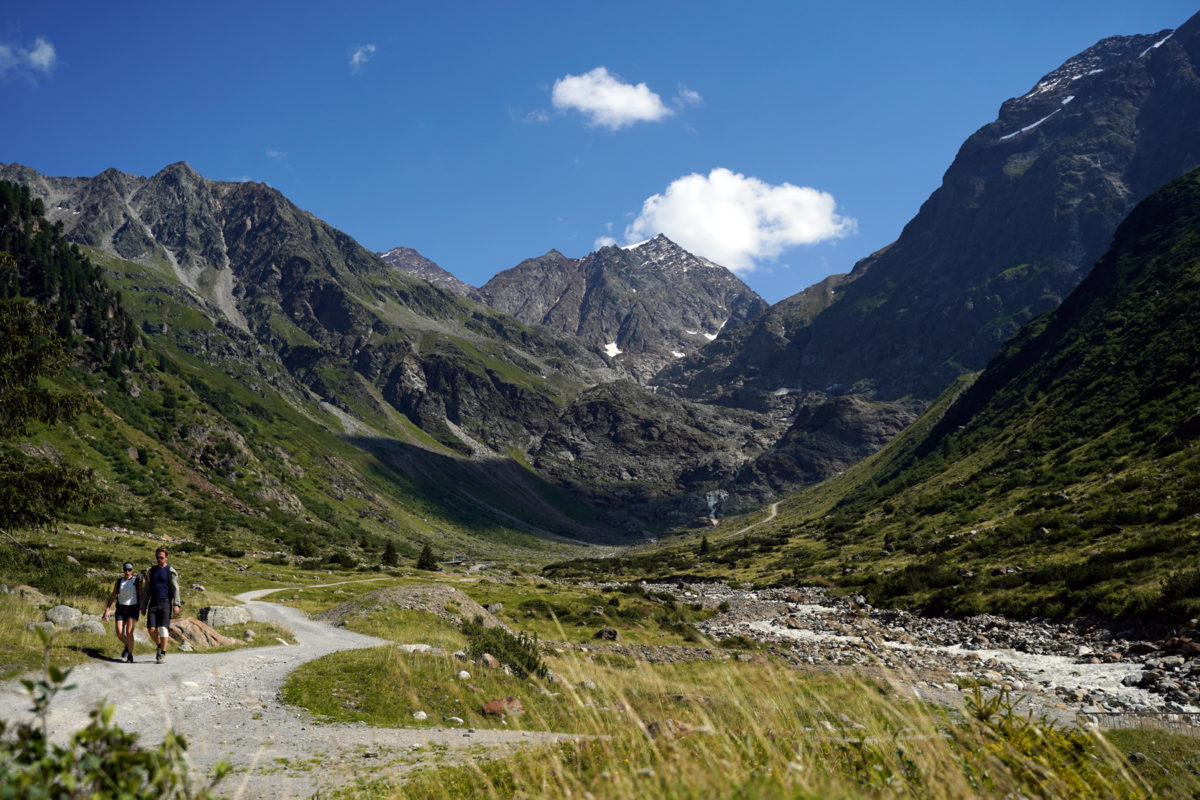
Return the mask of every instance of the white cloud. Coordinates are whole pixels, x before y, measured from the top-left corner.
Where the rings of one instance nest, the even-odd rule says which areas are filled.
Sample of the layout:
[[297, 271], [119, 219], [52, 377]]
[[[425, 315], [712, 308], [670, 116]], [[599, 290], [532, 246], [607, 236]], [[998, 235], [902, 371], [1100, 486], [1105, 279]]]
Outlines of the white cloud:
[[595, 251], [607, 246], [612, 246], [617, 244], [617, 240], [610, 236], [600, 236], [595, 239], [593, 245], [592, 250]]
[[264, 152], [268, 157], [274, 160], [280, 161], [286, 158], [286, 153], [277, 150], [269, 149]]
[[15, 74], [24, 74], [31, 78], [36, 77], [33, 73], [50, 74], [58, 63], [55, 47], [43, 37], [38, 37], [31, 47], [19, 44], [0, 43], [0, 77], [6, 77], [11, 71]]
[[552, 90], [552, 102], [555, 108], [563, 110], [576, 110], [588, 117], [590, 124], [609, 128], [614, 131], [643, 121], [658, 121], [674, 113], [644, 82], [636, 85], [621, 82], [618, 77], [609, 73], [602, 65], [582, 75], [568, 75], [555, 81]]
[[856, 231], [856, 221], [837, 213], [836, 202], [830, 193], [786, 183], [775, 185], [722, 168], [716, 168], [707, 175], [691, 174], [673, 181], [662, 194], [656, 194], [646, 199], [639, 214], [624, 232], [627, 243], [648, 239], [661, 232], [684, 248], [737, 272], [754, 271], [757, 261], [772, 259], [789, 247], [845, 237]]
[[48, 74], [54, 67], [56, 63], [56, 52], [54, 46], [43, 38], [39, 37], [35, 41], [34, 47], [26, 55], [29, 63], [34, 69]]
[[679, 107], [690, 106], [699, 106], [703, 101], [703, 97], [697, 92], [688, 88], [682, 82], [679, 86], [678, 95], [676, 99], [676, 103]]
[[376, 49], [376, 44], [367, 44], [353, 48], [349, 61], [351, 69], [356, 72], [360, 70], [362, 66], [374, 56]]

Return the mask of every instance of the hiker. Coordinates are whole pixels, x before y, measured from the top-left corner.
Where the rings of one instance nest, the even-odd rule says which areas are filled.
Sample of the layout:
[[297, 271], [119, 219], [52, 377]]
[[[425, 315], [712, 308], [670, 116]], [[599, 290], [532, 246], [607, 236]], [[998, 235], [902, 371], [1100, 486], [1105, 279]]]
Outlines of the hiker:
[[155, 552], [156, 564], [147, 570], [144, 577], [141, 607], [146, 613], [148, 632], [152, 641], [156, 643], [156, 663], [163, 663], [169, 641], [171, 615], [178, 615], [181, 603], [178, 575], [175, 569], [167, 564], [168, 552], [165, 547], [159, 547]]
[[102, 615], [102, 620], [107, 620], [110, 607], [116, 602], [115, 631], [118, 638], [125, 646], [120, 659], [133, 664], [134, 632], [142, 601], [142, 582], [140, 574], [135, 576], [133, 564], [127, 561], [123, 566], [123, 575], [117, 578]]

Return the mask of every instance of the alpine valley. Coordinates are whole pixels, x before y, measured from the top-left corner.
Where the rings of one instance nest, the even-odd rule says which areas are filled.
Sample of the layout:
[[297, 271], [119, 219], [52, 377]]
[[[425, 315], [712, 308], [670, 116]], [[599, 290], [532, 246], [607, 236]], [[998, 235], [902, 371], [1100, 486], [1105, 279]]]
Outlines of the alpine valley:
[[[376, 563], [385, 546], [409, 558], [425, 547], [538, 568], [556, 576], [736, 580], [765, 585], [831, 584], [879, 603], [966, 613], [1000, 611], [1016, 616], [1188, 617], [1200, 609], [1200, 389], [1200, 239], [1200, 19], [1197, 15], [1176, 30], [1107, 38], [1053, 70], [965, 141], [939, 186], [892, 244], [772, 307], [723, 266], [688, 252], [664, 236], [571, 259], [554, 250], [500, 270], [484, 286], [471, 287], [409, 247], [373, 253], [263, 184], [212, 181], [180, 162], [146, 178], [111, 169], [93, 177], [51, 177], [23, 164], [0, 164], [0, 248], [16, 262], [0, 286], [44, 304], [71, 346], [73, 364], [56, 383], [95, 396], [95, 410], [6, 445], [26, 457], [91, 470], [101, 491], [92, 506], [66, 511], [69, 523], [161, 533], [203, 549], [341, 566]], [[780, 514], [762, 533], [738, 534], [775, 502]]]

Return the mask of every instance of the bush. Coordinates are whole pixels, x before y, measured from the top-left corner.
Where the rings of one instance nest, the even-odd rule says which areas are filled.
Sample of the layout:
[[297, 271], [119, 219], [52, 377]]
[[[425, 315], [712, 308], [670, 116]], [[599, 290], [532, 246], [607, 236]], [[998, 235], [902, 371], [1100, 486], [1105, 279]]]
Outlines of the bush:
[[487, 653], [495, 657], [500, 663], [509, 667], [518, 678], [525, 678], [531, 675], [541, 678], [547, 677], [548, 670], [542, 661], [536, 637], [530, 637], [523, 633], [515, 636], [502, 628], [485, 626], [481, 617], [477, 616], [472, 620], [463, 624], [462, 630], [468, 639], [467, 653], [472, 659], [476, 659]]
[[[48, 665], [44, 679], [22, 681], [33, 702], [33, 711], [39, 716], [39, 723], [24, 723], [8, 728], [9, 723], [0, 719], [0, 762], [3, 766], [0, 794], [6, 798], [79, 798], [83, 797], [158, 798], [212, 798], [211, 785], [193, 779], [186, 761], [186, 741], [169, 730], [157, 750], [137, 748], [137, 734], [129, 733], [112, 723], [114, 705], [100, 705], [90, 713], [90, 724], [72, 735], [65, 745], [51, 744], [47, 726], [49, 707], [56, 693], [73, 688], [64, 685], [71, 671]], [[220, 764], [217, 769], [216, 781], [228, 773], [228, 765]], [[48, 656], [51, 637], [39, 631]]]

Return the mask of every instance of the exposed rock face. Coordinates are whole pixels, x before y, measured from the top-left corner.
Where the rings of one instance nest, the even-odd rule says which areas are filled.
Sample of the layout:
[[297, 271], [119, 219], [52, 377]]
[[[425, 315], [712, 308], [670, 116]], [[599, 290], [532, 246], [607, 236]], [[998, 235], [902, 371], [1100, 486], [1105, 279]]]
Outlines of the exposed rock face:
[[396, 247], [378, 255], [383, 261], [396, 268], [427, 281], [439, 287], [479, 302], [484, 302], [478, 289], [464, 282], [415, 250], [407, 247]]
[[586, 345], [612, 359], [613, 363], [643, 384], [666, 365], [698, 351], [723, 329], [736, 327], [766, 309], [768, 304], [727, 269], [690, 253], [661, 235], [639, 245], [603, 248], [580, 259], [571, 259], [554, 250], [496, 275], [479, 290], [487, 303], [528, 323], [539, 324], [580, 337]]
[[815, 404], [802, 404], [797, 408], [793, 423], [771, 450], [762, 454], [740, 470], [730, 488], [739, 499], [730, 506], [740, 506], [750, 502], [765, 502], [775, 496], [821, 480], [840, 471], [877, 451], [919, 416], [919, 407], [913, 403], [875, 403], [855, 395], [845, 395]]
[[1057, 304], [1083, 278], [1106, 248], [1119, 221], [1148, 193], [1200, 163], [1200, 15], [1173, 32], [1106, 38], [1038, 82], [1026, 95], [1003, 103], [998, 118], [982, 127], [964, 143], [941, 184], [892, 246], [860, 262], [836, 292], [836, 300], [814, 317], [785, 310], [805, 303], [802, 298], [784, 301], [771, 330], [747, 339], [739, 350], [697, 371], [687, 382], [690, 395], [716, 396], [752, 390], [764, 395], [782, 387], [832, 393], [868, 392], [881, 399], [934, 398], [958, 373], [978, 369], [1022, 323]]
[[[578, 396], [531, 452], [536, 469], [559, 482], [574, 488], [600, 505], [638, 516], [668, 514], [691, 518], [710, 509], [702, 494], [735, 476], [739, 468], [774, 439], [761, 417], [747, 412], [703, 405], [651, 393], [629, 381], [601, 385]], [[675, 498], [672, 503], [661, 505], [666, 498]]]

